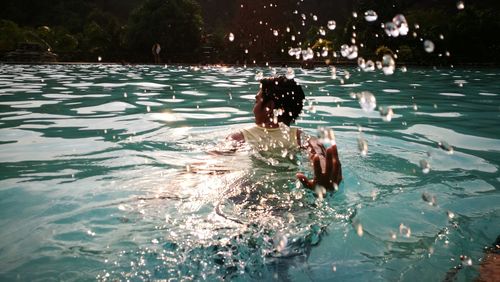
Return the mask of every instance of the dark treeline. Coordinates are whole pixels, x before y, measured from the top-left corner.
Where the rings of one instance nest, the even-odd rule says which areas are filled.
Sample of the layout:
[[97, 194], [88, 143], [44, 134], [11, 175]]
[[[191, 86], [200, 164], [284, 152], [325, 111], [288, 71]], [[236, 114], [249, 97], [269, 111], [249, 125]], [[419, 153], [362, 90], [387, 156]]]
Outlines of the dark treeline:
[[[153, 63], [152, 45], [159, 42], [161, 48], [160, 56], [163, 63], [177, 62], [190, 63], [255, 63], [294, 61], [287, 52], [291, 47], [312, 48], [316, 55], [315, 59], [325, 61], [338, 61], [331, 50], [339, 51], [341, 44], [356, 44], [359, 48], [359, 55], [376, 61], [383, 52], [397, 54], [398, 60], [410, 63], [431, 64], [463, 64], [474, 63], [499, 65], [500, 61], [500, 44], [496, 33], [500, 28], [498, 17], [500, 0], [464, 1], [464, 9], [458, 9], [456, 0], [378, 0], [341, 0], [333, 1], [311, 0], [277, 0], [273, 1], [223, 0], [50, 0], [43, 1], [25, 0], [0, 0], [0, 57], [25, 42], [35, 43], [56, 53], [59, 61], [82, 61], [95, 62], [99, 56], [107, 62]], [[410, 31], [408, 35], [395, 38], [386, 35], [381, 25], [401, 13], [408, 19]], [[377, 12], [378, 20], [374, 22], [365, 21], [364, 12], [371, 9]], [[426, 53], [423, 46], [422, 40], [430, 40], [436, 44], [434, 52]], [[326, 26], [329, 20], [335, 20], [336, 28], [332, 30]], [[325, 48], [330, 51], [326, 57], [318, 56]], [[353, 11], [357, 12], [357, 17], [353, 17]]]

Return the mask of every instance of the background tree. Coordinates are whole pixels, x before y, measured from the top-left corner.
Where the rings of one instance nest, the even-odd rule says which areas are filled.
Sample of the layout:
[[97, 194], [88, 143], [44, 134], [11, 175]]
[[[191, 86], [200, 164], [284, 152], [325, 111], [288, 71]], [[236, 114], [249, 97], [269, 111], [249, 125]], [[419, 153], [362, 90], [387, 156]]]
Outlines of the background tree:
[[201, 37], [203, 29], [203, 22], [200, 7], [195, 1], [189, 0], [147, 0], [138, 8], [132, 12], [129, 21], [127, 35], [127, 42], [130, 51], [135, 52], [135, 58], [147, 61], [151, 61], [151, 46], [156, 43], [160, 44], [162, 49], [160, 56], [166, 60], [178, 60], [197, 61], [199, 48], [201, 44]]

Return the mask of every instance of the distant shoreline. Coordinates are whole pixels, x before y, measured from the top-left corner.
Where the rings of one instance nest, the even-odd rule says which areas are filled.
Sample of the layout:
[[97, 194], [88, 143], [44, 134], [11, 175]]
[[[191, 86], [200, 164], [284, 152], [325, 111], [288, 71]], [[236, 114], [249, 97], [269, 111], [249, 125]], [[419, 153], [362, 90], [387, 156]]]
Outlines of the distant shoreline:
[[[341, 66], [356, 67], [357, 63], [354, 61], [343, 61], [326, 64], [324, 61], [308, 61], [304, 62], [290, 61], [271, 61], [267, 63], [246, 64], [226, 63], [184, 63], [180, 62], [170, 63], [164, 63], [158, 64], [143, 62], [144, 63], [112, 62], [86, 62], [82, 61], [70, 62], [33, 62], [11, 61], [0, 61], [0, 64], [13, 65], [112, 65], [135, 66], [139, 65], [156, 66], [219, 66], [242, 67], [244, 66], [249, 67], [298, 67], [306, 69], [309, 68], [336, 66]], [[413, 62], [401, 62], [397, 63], [397, 68], [402, 66], [411, 67], [448, 67], [457, 68], [470, 67], [493, 68], [499, 68], [500, 65], [493, 63], [471, 63], [449, 64], [425, 64]]]

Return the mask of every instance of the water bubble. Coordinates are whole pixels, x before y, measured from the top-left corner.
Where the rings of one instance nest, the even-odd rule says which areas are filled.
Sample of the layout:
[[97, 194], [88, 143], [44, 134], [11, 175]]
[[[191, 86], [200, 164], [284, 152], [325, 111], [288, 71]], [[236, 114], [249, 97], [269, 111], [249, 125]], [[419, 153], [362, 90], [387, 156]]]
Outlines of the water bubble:
[[329, 20], [327, 24], [328, 29], [330, 30], [334, 30], [336, 27], [336, 21], [334, 20]]
[[422, 159], [421, 161], [420, 159], [420, 166], [422, 170], [423, 173], [426, 174], [430, 172], [430, 167], [431, 169], [430, 165], [427, 160]]
[[442, 141], [438, 142], [439, 149], [440, 148], [444, 150], [449, 154], [453, 154], [454, 152], [454, 150], [452, 146], [445, 141]]
[[399, 227], [399, 233], [403, 236], [409, 238], [411, 235], [411, 229], [407, 226], [405, 226], [402, 222]]
[[379, 107], [379, 112], [381, 116], [384, 121], [389, 122], [391, 121], [394, 114], [394, 113], [391, 107]]
[[262, 80], [263, 78], [263, 74], [262, 72], [258, 72], [255, 76], [255, 80], [258, 81]]
[[429, 53], [432, 53], [433, 52], [435, 48], [435, 44], [430, 40], [425, 40], [423, 44], [424, 46], [425, 51]]
[[362, 137], [358, 137], [357, 142], [358, 140], [358, 147], [359, 151], [362, 156], [366, 156], [368, 151], [368, 144], [366, 140]]
[[274, 36], [278, 36], [279, 34], [278, 35], [278, 30], [273, 30], [273, 34]]
[[362, 91], [364, 92], [356, 93], [356, 96], [361, 107], [365, 112], [370, 112], [374, 110], [376, 106], [376, 99], [374, 95], [370, 92], [366, 91]]
[[285, 73], [286, 78], [290, 80], [295, 78], [295, 74], [294, 70], [290, 67], [288, 69], [287, 67], [286, 75]]
[[395, 61], [391, 55], [389, 54], [387, 54], [383, 56], [381, 64], [382, 69], [384, 74], [387, 75], [391, 75], [394, 73], [395, 67]]
[[437, 200], [435, 196], [430, 194], [426, 192], [423, 192], [422, 194], [422, 198], [424, 201], [429, 203], [429, 205], [434, 206], [438, 205], [437, 204]]
[[365, 18], [366, 21], [371, 22], [376, 21], [378, 17], [377, 13], [375, 11], [371, 10], [367, 10], [364, 14]]
[[233, 33], [229, 33], [228, 38], [230, 42], [233, 42], [235, 38], [234, 39], [234, 34]]
[[458, 10], [462, 10], [466, 7], [465, 6], [463, 1], [458, 1], [456, 5], [456, 6]]

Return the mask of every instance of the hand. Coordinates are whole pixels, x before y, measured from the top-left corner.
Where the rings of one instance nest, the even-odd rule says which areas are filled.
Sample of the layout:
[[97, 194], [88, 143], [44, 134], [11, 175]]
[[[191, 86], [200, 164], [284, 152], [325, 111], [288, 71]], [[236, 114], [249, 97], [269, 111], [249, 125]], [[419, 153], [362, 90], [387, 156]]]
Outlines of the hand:
[[[324, 147], [320, 144], [322, 150], [313, 150], [310, 155], [310, 159], [313, 165], [314, 177], [311, 181], [304, 174], [300, 172], [296, 175], [298, 179], [302, 182], [302, 184], [310, 189], [314, 190], [317, 184], [323, 187], [328, 190], [334, 190], [338, 186], [342, 179], [341, 163], [340, 162], [336, 145], [330, 146], [326, 151], [326, 157], [324, 154]], [[315, 146], [319, 146], [316, 143]], [[319, 151], [321, 153], [315, 153]]]

